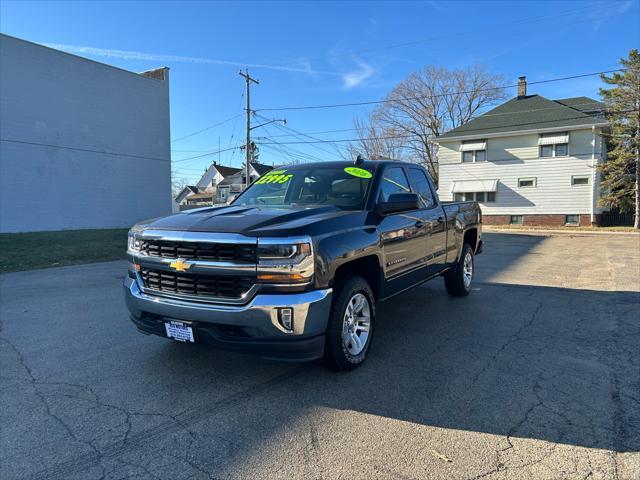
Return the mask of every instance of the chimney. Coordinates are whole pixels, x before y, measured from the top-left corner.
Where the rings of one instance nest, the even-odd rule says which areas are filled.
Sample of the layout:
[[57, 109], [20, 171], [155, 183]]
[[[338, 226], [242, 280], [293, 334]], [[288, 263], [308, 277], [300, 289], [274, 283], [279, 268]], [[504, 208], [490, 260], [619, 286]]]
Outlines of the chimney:
[[518, 98], [522, 98], [526, 97], [527, 93], [527, 85], [526, 76], [520, 76], [518, 79], [517, 90], [517, 94]]

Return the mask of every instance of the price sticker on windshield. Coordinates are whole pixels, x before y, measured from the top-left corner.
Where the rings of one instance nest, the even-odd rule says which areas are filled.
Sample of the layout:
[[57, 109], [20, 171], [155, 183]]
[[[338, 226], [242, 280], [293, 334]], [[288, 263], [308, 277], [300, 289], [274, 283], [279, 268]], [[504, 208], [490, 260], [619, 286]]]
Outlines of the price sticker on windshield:
[[279, 170], [277, 171], [273, 171], [269, 172], [254, 183], [259, 184], [268, 184], [277, 183], [282, 184], [288, 182], [293, 176], [293, 174], [287, 174], [285, 170]]
[[361, 168], [353, 167], [347, 167], [343, 169], [345, 170], [344, 171], [349, 174], [356, 177], [361, 178], [367, 179], [372, 177], [372, 173], [369, 171]]

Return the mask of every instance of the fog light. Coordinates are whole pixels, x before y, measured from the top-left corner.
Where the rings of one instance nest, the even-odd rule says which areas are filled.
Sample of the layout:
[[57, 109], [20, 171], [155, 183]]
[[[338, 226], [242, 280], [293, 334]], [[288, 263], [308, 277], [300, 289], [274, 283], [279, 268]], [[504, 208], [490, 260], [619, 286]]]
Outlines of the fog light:
[[284, 308], [278, 308], [278, 320], [281, 325], [285, 330], [289, 331], [293, 331], [294, 327], [293, 312], [293, 308], [289, 307]]
[[136, 264], [131, 264], [129, 265], [128, 274], [129, 278], [136, 279], [136, 272], [140, 272], [140, 265]]

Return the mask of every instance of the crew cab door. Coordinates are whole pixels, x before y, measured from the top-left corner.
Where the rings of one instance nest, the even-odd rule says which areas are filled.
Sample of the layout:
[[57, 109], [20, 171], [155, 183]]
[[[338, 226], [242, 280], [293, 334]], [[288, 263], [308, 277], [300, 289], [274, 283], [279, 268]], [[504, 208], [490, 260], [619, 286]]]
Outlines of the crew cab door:
[[411, 185], [412, 191], [420, 196], [423, 208], [419, 214], [423, 222], [426, 233], [424, 238], [425, 260], [427, 267], [427, 275], [429, 276], [437, 274], [445, 268], [447, 247], [446, 217], [443, 209], [438, 201], [430, 180], [427, 175], [424, 169], [417, 167], [408, 167], [407, 172]]
[[[381, 236], [386, 284], [383, 296], [391, 295], [418, 282], [425, 277], [425, 240], [427, 232], [420, 209], [388, 214], [383, 217], [379, 226]], [[388, 201], [390, 195], [397, 193], [407, 193], [412, 190], [403, 167], [390, 166], [385, 168], [381, 176], [378, 198], [378, 202]]]

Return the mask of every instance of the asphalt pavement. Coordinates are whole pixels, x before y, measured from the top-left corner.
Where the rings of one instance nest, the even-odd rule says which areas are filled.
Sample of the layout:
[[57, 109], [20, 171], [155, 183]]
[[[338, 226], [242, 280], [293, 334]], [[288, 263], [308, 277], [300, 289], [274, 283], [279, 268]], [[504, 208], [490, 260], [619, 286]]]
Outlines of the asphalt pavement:
[[502, 479], [507, 478], [640, 479], [640, 236], [582, 236], [491, 233], [485, 236], [485, 252], [477, 258], [475, 290], [466, 298], [449, 298], [439, 278], [379, 306], [376, 332], [369, 359], [363, 367], [346, 375], [329, 372], [319, 364], [278, 363], [140, 334], [129, 321], [121, 288], [126, 263], [114, 262], [0, 275], [0, 479], [339, 479]]

